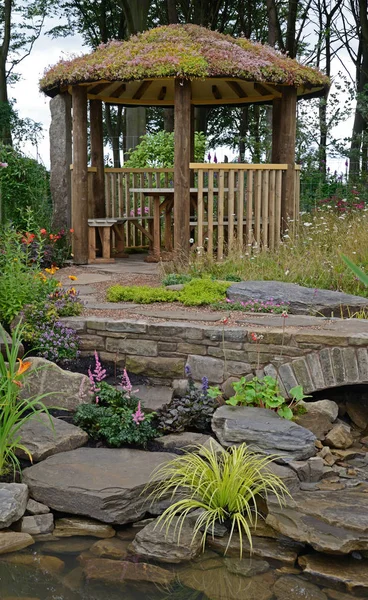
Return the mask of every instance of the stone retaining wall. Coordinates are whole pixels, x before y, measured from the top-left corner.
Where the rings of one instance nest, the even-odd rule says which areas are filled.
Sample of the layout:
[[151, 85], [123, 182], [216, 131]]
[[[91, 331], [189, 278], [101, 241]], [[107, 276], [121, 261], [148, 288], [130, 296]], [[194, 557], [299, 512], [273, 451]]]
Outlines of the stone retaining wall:
[[[266, 329], [252, 326], [251, 330], [240, 327], [212, 326], [178, 322], [153, 323], [135, 320], [119, 320], [91, 317], [75, 317], [62, 320], [78, 331], [81, 341], [82, 355], [89, 356], [97, 349], [102, 361], [116, 363], [120, 366], [125, 365], [129, 372], [143, 375], [154, 383], [171, 384], [175, 381], [183, 379], [185, 364], [189, 365], [195, 380], [200, 381], [203, 376], [207, 376], [211, 384], [225, 384], [228, 379], [258, 372], [272, 375], [278, 378], [285, 394], [292, 387], [300, 383], [306, 393], [352, 383], [368, 383], [368, 336], [364, 333], [325, 332], [317, 329], [287, 330], [283, 332], [281, 328]], [[258, 343], [251, 340], [253, 331], [262, 336]]]

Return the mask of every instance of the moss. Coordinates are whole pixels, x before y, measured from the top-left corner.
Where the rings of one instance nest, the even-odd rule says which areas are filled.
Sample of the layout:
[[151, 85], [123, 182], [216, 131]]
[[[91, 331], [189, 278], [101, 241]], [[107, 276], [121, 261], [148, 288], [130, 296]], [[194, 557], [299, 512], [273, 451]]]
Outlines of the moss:
[[110, 302], [132, 302], [146, 304], [157, 302], [175, 302], [179, 297], [179, 293], [174, 291], [163, 289], [165, 288], [152, 288], [148, 286], [126, 286], [117, 285], [110, 287], [107, 291], [107, 300]]
[[270, 47], [242, 38], [234, 38], [193, 24], [158, 27], [132, 37], [127, 41], [113, 41], [98, 48], [92, 53], [69, 60], [63, 60], [47, 70], [40, 82], [41, 90], [47, 92], [72, 84], [99, 81], [131, 81], [149, 78], [171, 78], [180, 76], [191, 79], [210, 77], [234, 77], [250, 81], [265, 82], [298, 86], [303, 84], [324, 85], [329, 84], [329, 79], [316, 69], [303, 65]]
[[180, 301], [187, 306], [192, 306], [209, 305], [225, 299], [227, 289], [231, 284], [231, 282], [215, 281], [208, 279], [195, 279], [184, 285], [184, 289], [180, 293]]

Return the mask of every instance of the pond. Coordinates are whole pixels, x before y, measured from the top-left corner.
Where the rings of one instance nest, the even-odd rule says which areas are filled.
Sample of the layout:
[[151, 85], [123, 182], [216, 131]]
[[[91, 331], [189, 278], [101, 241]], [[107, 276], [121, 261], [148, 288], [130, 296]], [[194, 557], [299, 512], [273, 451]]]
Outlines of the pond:
[[[276, 600], [347, 600], [357, 597], [353, 594], [332, 589], [331, 581], [322, 585], [304, 576], [292, 565], [257, 557], [225, 558], [210, 549], [189, 563], [177, 565], [139, 563], [136, 557], [128, 557], [124, 560], [110, 559], [114, 554], [114, 545], [110, 541], [115, 539], [115, 549], [119, 545], [128, 547], [138, 529], [131, 527], [117, 532], [117, 537], [102, 541], [91, 537], [72, 537], [38, 543], [27, 550], [2, 556], [0, 562], [0, 580], [1, 600], [85, 600]], [[119, 579], [121, 583], [112, 585], [110, 581]]]

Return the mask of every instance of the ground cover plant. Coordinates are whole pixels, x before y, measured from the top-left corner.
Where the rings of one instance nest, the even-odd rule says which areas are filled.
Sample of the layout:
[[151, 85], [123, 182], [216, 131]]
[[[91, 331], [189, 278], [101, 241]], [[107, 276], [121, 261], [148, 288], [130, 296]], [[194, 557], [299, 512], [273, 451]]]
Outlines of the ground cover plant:
[[200, 386], [195, 385], [190, 368], [187, 364], [185, 368], [185, 373], [188, 381], [186, 393], [183, 397], [176, 397], [165, 407], [159, 411], [157, 418], [157, 428], [159, 432], [164, 434], [171, 433], [178, 433], [187, 430], [191, 430], [203, 432], [206, 431], [211, 432], [211, 422], [213, 414], [219, 405], [219, 398], [221, 392], [215, 395], [211, 393], [211, 388], [209, 387], [208, 378], [204, 375]]
[[[0, 403], [1, 407], [0, 416], [0, 477], [12, 470], [14, 474], [20, 469], [18, 455], [20, 451], [32, 461], [32, 456], [26, 447], [22, 444], [20, 432], [21, 427], [32, 419], [36, 418], [43, 413], [49, 416], [48, 410], [42, 401], [43, 396], [36, 396], [24, 399], [19, 397], [20, 391], [24, 387], [27, 372], [31, 365], [30, 361], [19, 359], [22, 334], [22, 328], [19, 324], [13, 331], [10, 342], [7, 341], [4, 329], [0, 326], [0, 339], [5, 349], [5, 357], [0, 352]], [[52, 422], [50, 417], [50, 426], [52, 429]]]
[[[180, 534], [182, 526], [191, 511], [201, 509], [196, 519], [193, 531], [193, 540], [201, 534], [204, 549], [207, 536], [213, 534], [216, 523], [223, 523], [229, 529], [229, 538], [225, 554], [235, 531], [239, 534], [240, 544], [240, 558], [243, 550], [243, 535], [247, 539], [252, 549], [251, 528], [256, 528], [260, 512], [258, 506], [260, 498], [266, 498], [268, 494], [274, 494], [281, 506], [289, 492], [282, 480], [270, 470], [269, 466], [276, 457], [262, 457], [251, 452], [244, 443], [237, 447], [233, 446], [228, 451], [218, 452], [212, 444], [209, 448], [198, 446], [198, 453], [191, 451], [168, 462], [154, 471], [151, 484], [153, 488], [150, 495], [153, 502], [169, 495], [174, 501], [159, 518], [157, 525], [168, 529], [177, 517], [176, 528], [178, 535], [178, 544], [180, 544]], [[158, 483], [153, 479], [161, 479]]]
[[152, 421], [155, 417], [155, 413], [146, 413], [142, 403], [136, 394], [139, 390], [134, 390], [126, 370], [124, 370], [120, 390], [108, 384], [104, 380], [106, 376], [106, 370], [102, 368], [97, 352], [95, 352], [95, 370], [89, 370], [89, 376], [93, 398], [91, 403], [82, 404], [78, 407], [74, 417], [74, 423], [86, 431], [91, 439], [95, 441], [101, 441], [111, 447], [119, 447], [127, 444], [129, 445], [146, 446], [147, 442], [158, 435]]
[[186, 283], [181, 291], [168, 290], [162, 287], [156, 288], [152, 288], [148, 286], [127, 286], [115, 285], [110, 287], [107, 291], [107, 300], [111, 302], [133, 302], [146, 304], [156, 302], [180, 302], [186, 306], [210, 305], [225, 299], [227, 288], [232, 284], [229, 282], [217, 281], [210, 279], [192, 279]]
[[368, 220], [368, 208], [354, 208], [343, 213], [328, 207], [301, 216], [301, 221], [295, 232], [292, 231], [294, 224], [289, 223], [289, 231], [285, 230], [282, 245], [275, 251], [260, 252], [251, 246], [247, 247], [240, 251], [232, 251], [221, 263], [203, 254], [199, 255], [194, 252], [188, 267], [177, 265], [177, 271], [196, 277], [212, 277], [223, 280], [230, 274], [235, 274], [243, 280], [275, 280], [295, 283], [308, 287], [335, 290], [368, 297], [368, 290], [341, 259], [340, 255], [342, 251], [362, 269], [367, 271], [368, 263], [368, 247], [366, 243], [366, 235]]

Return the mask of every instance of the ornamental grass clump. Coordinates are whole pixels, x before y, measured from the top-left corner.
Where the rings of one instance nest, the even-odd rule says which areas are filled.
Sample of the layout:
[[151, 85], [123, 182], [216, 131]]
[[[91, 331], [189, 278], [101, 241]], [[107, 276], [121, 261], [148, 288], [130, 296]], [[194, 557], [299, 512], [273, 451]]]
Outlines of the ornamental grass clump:
[[31, 361], [24, 361], [18, 358], [20, 351], [22, 335], [22, 328], [19, 324], [13, 332], [9, 343], [4, 330], [0, 325], [0, 339], [5, 349], [5, 358], [0, 351], [0, 472], [1, 476], [13, 470], [14, 474], [21, 469], [17, 455], [20, 450], [32, 461], [32, 456], [28, 449], [21, 443], [21, 427], [44, 412], [50, 419], [50, 428], [54, 428], [47, 407], [41, 402], [45, 395], [40, 395], [25, 399], [19, 398], [19, 392], [25, 385], [24, 380], [31, 365]]
[[252, 540], [251, 529], [257, 528], [257, 521], [261, 516], [258, 506], [260, 499], [266, 499], [269, 494], [275, 495], [280, 505], [285, 504], [285, 497], [290, 495], [286, 486], [279, 476], [274, 474], [269, 467], [276, 457], [272, 456], [265, 457], [252, 453], [244, 443], [237, 447], [233, 446], [228, 451], [218, 452], [212, 444], [209, 448], [198, 445], [195, 452], [190, 451], [160, 466], [153, 472], [149, 486], [153, 488], [149, 496], [153, 503], [164, 497], [170, 496], [173, 502], [158, 519], [157, 525], [162, 524], [167, 532], [177, 517], [178, 545], [180, 541], [180, 535], [184, 522], [194, 510], [201, 509], [193, 528], [193, 541], [201, 532], [203, 550], [209, 533], [213, 536], [216, 523], [224, 524], [229, 529], [229, 538], [225, 553], [228, 549], [234, 533], [238, 533], [240, 544], [240, 557], [243, 551], [243, 536], [247, 540], [252, 552]]

